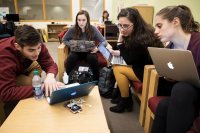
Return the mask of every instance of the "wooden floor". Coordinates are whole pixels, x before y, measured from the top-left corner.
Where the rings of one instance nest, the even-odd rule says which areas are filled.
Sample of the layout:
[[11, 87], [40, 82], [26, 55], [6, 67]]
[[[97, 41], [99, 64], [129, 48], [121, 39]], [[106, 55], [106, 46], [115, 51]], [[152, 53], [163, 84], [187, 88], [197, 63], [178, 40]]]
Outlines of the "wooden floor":
[[[134, 97], [133, 96], [134, 102], [134, 110], [131, 112], [125, 112], [120, 114], [111, 112], [109, 110], [110, 107], [115, 105], [110, 103], [110, 99], [108, 99], [102, 98], [102, 102], [106, 116], [106, 117], [108, 124], [109, 127], [111, 131], [111, 133], [144, 133], [143, 127], [141, 127], [138, 120], [139, 114], [139, 106]], [[59, 44], [58, 42], [47, 42], [46, 45], [51, 55], [57, 64], [57, 48]]]

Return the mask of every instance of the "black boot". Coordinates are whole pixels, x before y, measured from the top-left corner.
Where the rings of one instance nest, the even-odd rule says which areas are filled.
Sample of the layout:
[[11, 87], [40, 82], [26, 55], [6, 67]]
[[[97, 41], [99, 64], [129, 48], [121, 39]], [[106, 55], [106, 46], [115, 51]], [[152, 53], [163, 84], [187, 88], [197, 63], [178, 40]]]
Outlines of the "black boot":
[[118, 106], [111, 107], [110, 110], [111, 112], [120, 113], [124, 112], [125, 110], [129, 112], [131, 112], [133, 107], [133, 104], [132, 97], [124, 97], [126, 98], [121, 98], [120, 102], [116, 105]]
[[110, 98], [114, 99], [119, 97], [120, 96], [120, 92], [118, 86], [117, 88], [113, 88], [112, 97]]
[[121, 96], [119, 94], [116, 98], [112, 99], [111, 98], [111, 103], [116, 104], [118, 104], [120, 102], [121, 98]]
[[[113, 93], [111, 101], [111, 103], [116, 104], [118, 104], [119, 103], [121, 99], [121, 95], [118, 87], [113, 89]], [[132, 95], [130, 88], [129, 89], [129, 96], [132, 100], [132, 96], [131, 93]]]

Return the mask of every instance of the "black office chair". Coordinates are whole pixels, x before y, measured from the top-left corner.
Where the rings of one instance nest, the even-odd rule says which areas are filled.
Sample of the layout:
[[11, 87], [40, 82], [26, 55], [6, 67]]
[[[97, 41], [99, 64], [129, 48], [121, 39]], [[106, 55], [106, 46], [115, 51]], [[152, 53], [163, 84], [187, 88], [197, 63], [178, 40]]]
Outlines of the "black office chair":
[[117, 26], [118, 25], [112, 24], [108, 25], [105, 25], [105, 29], [104, 36], [107, 41], [117, 41], [119, 32], [119, 30]]
[[13, 21], [9, 21], [5, 24], [0, 23], [0, 39], [7, 38], [11, 36], [14, 36], [14, 33], [16, 29], [16, 27]]

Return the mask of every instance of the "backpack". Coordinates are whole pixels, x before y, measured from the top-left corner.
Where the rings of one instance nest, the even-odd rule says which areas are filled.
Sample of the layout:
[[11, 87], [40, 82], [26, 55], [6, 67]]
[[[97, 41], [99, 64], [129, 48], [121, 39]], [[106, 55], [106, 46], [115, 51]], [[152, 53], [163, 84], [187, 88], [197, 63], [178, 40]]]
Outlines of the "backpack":
[[111, 97], [113, 89], [115, 84], [115, 80], [112, 68], [113, 67], [109, 66], [107, 67], [102, 67], [104, 68], [100, 69], [100, 73], [98, 85], [99, 91], [101, 96], [106, 97], [104, 98], [108, 98]]
[[81, 83], [80, 84], [89, 82], [93, 81], [93, 73], [90, 67], [86, 66], [82, 66], [78, 65], [70, 72], [69, 77], [69, 82], [68, 82], [69, 84], [79, 82], [77, 83]]

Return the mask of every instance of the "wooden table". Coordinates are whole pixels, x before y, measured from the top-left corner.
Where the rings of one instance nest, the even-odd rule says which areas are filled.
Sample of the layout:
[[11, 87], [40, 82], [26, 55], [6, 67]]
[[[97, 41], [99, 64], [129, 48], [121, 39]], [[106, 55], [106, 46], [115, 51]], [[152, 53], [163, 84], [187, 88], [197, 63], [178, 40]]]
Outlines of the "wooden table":
[[64, 102], [53, 105], [49, 105], [45, 99], [40, 100], [36, 100], [32, 98], [21, 100], [16, 107], [3, 124], [0, 128], [0, 133], [16, 133], [14, 132], [21, 133], [63, 133], [110, 133], [105, 116], [97, 86], [92, 91], [89, 96], [88, 96], [82, 98], [87, 101], [83, 105], [83, 109], [80, 113], [76, 114], [71, 113], [70, 111], [63, 107]]

